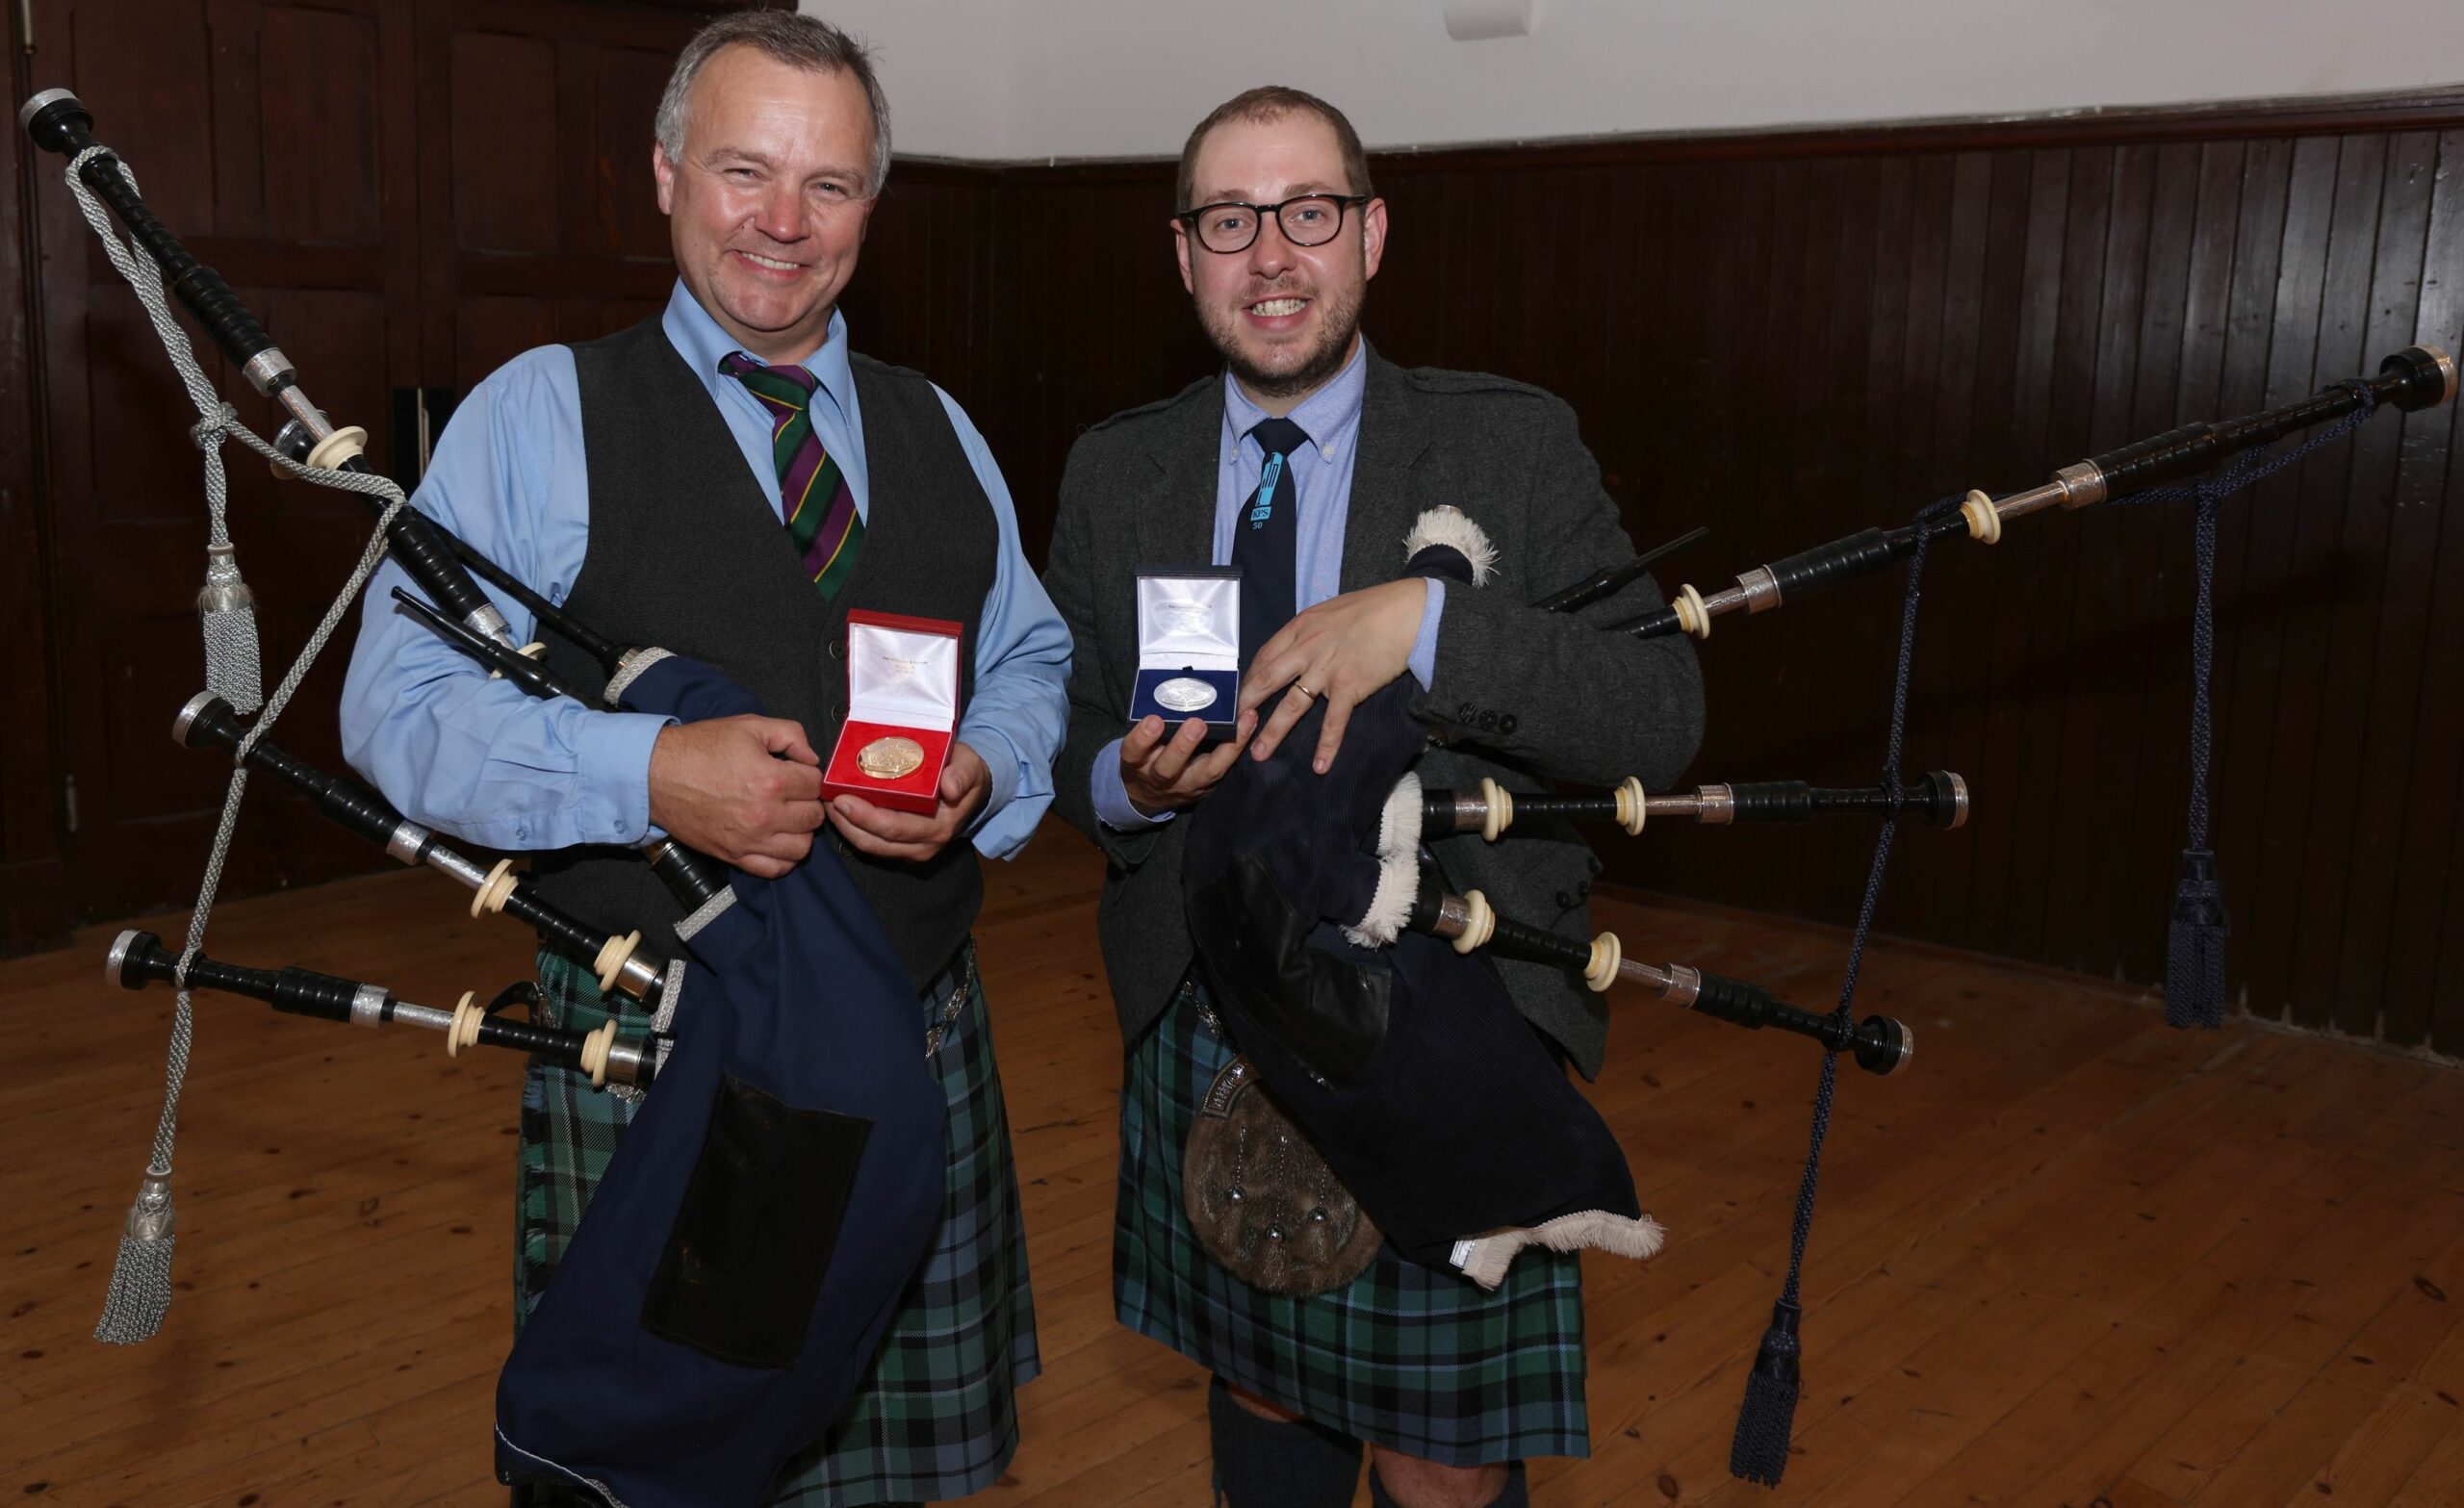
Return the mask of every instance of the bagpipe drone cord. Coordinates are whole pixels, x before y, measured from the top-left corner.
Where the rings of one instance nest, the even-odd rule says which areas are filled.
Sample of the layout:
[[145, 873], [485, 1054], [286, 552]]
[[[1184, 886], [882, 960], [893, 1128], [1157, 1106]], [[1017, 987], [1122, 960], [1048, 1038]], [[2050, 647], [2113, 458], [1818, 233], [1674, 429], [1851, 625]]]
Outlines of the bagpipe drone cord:
[[124, 1225], [95, 1339], [115, 1345], [141, 1342], [158, 1332], [170, 1301], [175, 1221], [171, 1184], [178, 1107], [192, 1040], [192, 1003], [185, 973], [200, 951], [248, 778], [247, 754], [274, 725], [387, 550], [388, 530], [408, 500], [394, 480], [364, 470], [345, 471], [296, 462], [246, 427], [215, 389], [168, 307], [160, 267], [139, 240], [122, 241], [82, 173], [92, 164], [120, 174], [135, 194], [134, 175], [107, 148], [91, 145], [74, 155], [65, 175], [84, 217], [101, 241], [112, 263], [136, 293], [200, 419], [189, 432], [202, 455], [210, 522], [208, 574], [200, 602], [209, 687], [242, 711], [259, 706], [258, 645], [250, 598], [239, 575], [226, 526], [227, 482], [219, 448], [234, 437], [288, 475], [382, 501], [375, 527], [345, 582], [235, 751], [233, 768], [174, 976], [178, 988], [167, 1059], [165, 1099], [141, 1189]]
[[[2208, 684], [2214, 651], [2213, 589], [2218, 512], [2223, 498], [2285, 469], [2368, 422], [2375, 408], [2375, 394], [2357, 380], [2334, 385], [2356, 393], [2356, 407], [2321, 431], [2280, 454], [2249, 449], [2218, 473], [2191, 484], [2151, 487], [2115, 500], [2126, 504], [2190, 499], [2196, 501], [2196, 594], [2194, 611], [2189, 836], [2170, 923], [2166, 998], [2168, 1024], [2220, 1027], [2224, 995], [2222, 951], [2227, 927], [2212, 854], [2206, 848], [2208, 810], [2205, 789], [2211, 739]], [[1836, 1081], [1835, 1054], [1826, 1053], [1820, 1065], [1809, 1148], [1793, 1214], [1788, 1265], [1783, 1290], [1753, 1363], [1732, 1440], [1730, 1470], [1738, 1478], [1777, 1487], [1784, 1472], [1801, 1380], [1801, 1275]], [[1904, 792], [1899, 776], [1922, 575], [1933, 531], [1919, 526], [1911, 550], [1881, 784], [1884, 793]], [[1880, 896], [1903, 798], [1893, 795], [1880, 829], [1847, 955], [1835, 1022], [1849, 1025], [1864, 950]], [[1969, 497], [1941, 498], [1917, 512], [1918, 526], [1969, 504]]]

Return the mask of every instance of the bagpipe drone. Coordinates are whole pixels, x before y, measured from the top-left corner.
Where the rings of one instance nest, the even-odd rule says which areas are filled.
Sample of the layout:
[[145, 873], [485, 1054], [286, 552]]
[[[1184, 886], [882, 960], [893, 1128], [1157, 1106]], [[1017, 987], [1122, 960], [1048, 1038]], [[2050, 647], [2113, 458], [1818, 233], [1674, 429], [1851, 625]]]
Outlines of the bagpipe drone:
[[[127, 1344], [152, 1336], [169, 1305], [172, 1141], [197, 988], [222, 990], [333, 1023], [421, 1025], [445, 1033], [449, 1050], [493, 1044], [577, 1068], [601, 1086], [643, 1096], [631, 1124], [499, 1379], [497, 1439], [500, 1478], [558, 1482], [632, 1505], [757, 1503], [780, 1464], [817, 1435], [853, 1391], [928, 1244], [941, 1203], [945, 1112], [914, 988], [869, 905], [827, 844], [777, 882], [728, 869], [669, 840], [647, 844], [643, 856], [681, 907], [676, 959], [644, 951], [639, 931], [610, 937], [555, 908], [504, 860], [485, 871], [360, 785], [311, 768], [267, 740], [271, 726], [385, 552], [391, 552], [429, 601], [396, 593], [410, 609], [534, 696], [574, 696], [576, 689], [515, 646], [504, 616], [461, 563], [511, 587], [511, 601], [547, 607], [419, 512], [359, 458], [365, 431], [336, 425], [307, 396], [292, 365], [228, 287], [158, 222], [73, 94], [51, 89], [26, 102], [19, 121], [39, 146], [64, 154], [81, 209], [141, 300], [198, 413], [212, 525], [203, 613], [209, 688], [179, 711], [175, 739], [229, 755], [235, 768], [187, 938], [179, 950], [134, 931], [114, 942], [106, 977], [129, 989], [163, 981], [177, 986], [165, 1107], [141, 1191], [126, 1222], [97, 1339]], [[656, 1013], [645, 1040], [503, 1019], [500, 1009], [536, 994], [526, 984], [448, 1010], [400, 1000], [383, 986], [295, 968], [250, 968], [203, 956], [203, 932], [249, 773], [263, 771], [306, 795], [321, 813], [408, 864], [426, 864], [474, 890], [473, 913], [509, 913]], [[360, 495], [377, 514], [378, 530], [291, 671], [261, 700], [251, 602], [225, 531], [219, 446], [234, 437], [289, 474]], [[761, 710], [756, 699], [713, 669], [655, 649], [620, 650], [559, 614], [548, 621], [605, 669], [609, 703], [689, 722]], [[163, 278], [246, 379], [289, 415], [270, 445], [245, 429], [201, 371], [162, 293]]]
[[[1922, 568], [1930, 544], [1959, 535], [1994, 545], [2009, 522], [2051, 507], [2185, 498], [2195, 501], [2199, 571], [2194, 617], [2191, 829], [2169, 931], [2167, 1017], [2175, 1026], [2221, 1024], [2224, 910], [2206, 834], [2207, 677], [2213, 652], [2212, 579], [2217, 510], [2222, 498], [2348, 432], [2381, 406], [2419, 411], [2455, 396], [2456, 367], [2442, 350], [2413, 345], [2387, 358], [2374, 377], [2339, 382], [2308, 399], [2241, 419], [2191, 425], [2060, 469], [2052, 482], [1997, 499], [1981, 491], [1931, 504], [1903, 528], [1871, 528], [1750, 572], [1712, 596], [1684, 585], [1668, 604], [1600, 631], [1708, 638], [1714, 619], [1741, 609], [1751, 614], [1906, 560], [1909, 570], [1884, 767], [1875, 785], [1830, 789], [1794, 781], [1724, 784], [1653, 796], [1631, 780], [1605, 793], [1523, 792], [1485, 778], [1476, 788], [1423, 791], [1410, 771], [1425, 739], [1399, 681], [1354, 708], [1341, 757], [1325, 778], [1309, 773], [1319, 703], [1265, 762], [1241, 760], [1194, 811], [1183, 873], [1193, 931], [1209, 983], [1245, 1060], [1234, 1067], [1271, 1095], [1404, 1256], [1494, 1286], [1516, 1249], [1532, 1242], [1647, 1255], [1659, 1243], [1613, 1140], [1492, 975], [1467, 965], [1476, 949], [1557, 964], [1600, 991], [1624, 979], [1701, 1014], [1813, 1038], [1823, 1048], [1809, 1151], [1793, 1224], [1787, 1276], [1751, 1369], [1731, 1456], [1734, 1475], [1775, 1486], [1784, 1470], [1800, 1374], [1801, 1271], [1840, 1056], [1877, 1075], [1905, 1067], [1914, 1043], [1903, 1023], [1852, 1014], [1860, 968], [1899, 820], [1959, 828], [1970, 810], [1966, 782], [1944, 770], [1905, 780], [1899, 771]], [[1517, 818], [1609, 822], [1638, 835], [1652, 816], [1715, 823], [1798, 820], [1853, 811], [1883, 819], [1834, 1010], [1823, 1014], [1783, 1004], [1761, 988], [1677, 964], [1640, 964], [1612, 933], [1586, 940], [1497, 913], [1481, 893], [1450, 894], [1423, 844], [1454, 833], [1508, 841]], [[1433, 509], [1406, 547], [1407, 570], [1470, 585], [1488, 544], [1453, 509]], [[1566, 612], [1609, 601], [1642, 576], [1647, 558], [1615, 562], [1533, 605]], [[2278, 454], [2260, 447], [2323, 422], [2331, 427]], [[1192, 1219], [1206, 1233], [1205, 1190], [1192, 1189]], [[2216, 475], [2179, 485], [2238, 455]]]

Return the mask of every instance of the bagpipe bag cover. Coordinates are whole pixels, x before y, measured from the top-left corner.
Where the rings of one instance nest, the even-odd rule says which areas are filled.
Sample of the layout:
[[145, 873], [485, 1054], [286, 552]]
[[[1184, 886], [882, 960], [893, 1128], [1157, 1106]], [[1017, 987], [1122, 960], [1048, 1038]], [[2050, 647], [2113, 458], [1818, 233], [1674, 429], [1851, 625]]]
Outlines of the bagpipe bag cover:
[[[583, 1484], [626, 1508], [761, 1503], [779, 1466], [820, 1435], [861, 1380], [899, 1296], [920, 1263], [943, 1202], [945, 1107], [923, 1052], [924, 1024], [914, 992], [875, 914], [827, 843], [816, 843], [808, 858], [776, 882], [731, 871], [733, 902], [683, 938], [691, 959], [671, 1050], [500, 1374], [497, 1400], [500, 1465], [515, 1475]], [[757, 700], [716, 670], [671, 656], [649, 666], [623, 690], [624, 708], [693, 721], [762, 710]]]
[[[1237, 1048], [1402, 1256], [1436, 1270], [1454, 1271], [1457, 1241], [1598, 1211], [1639, 1242], [1656, 1245], [1657, 1230], [1643, 1218], [1623, 1150], [1547, 1044], [1518, 1011], [1490, 963], [1411, 930], [1384, 948], [1356, 947], [1342, 930], [1366, 914], [1380, 873], [1378, 832], [1390, 794], [1425, 746], [1425, 729], [1408, 712], [1413, 684], [1404, 677], [1356, 706], [1332, 769], [1321, 777], [1311, 768], [1324, 710], [1322, 700], [1263, 762], [1243, 757], [1194, 811], [1184, 865], [1185, 903], [1201, 968]], [[1413, 574], [1446, 574], [1451, 590], [1470, 590], [1471, 569], [1457, 551], [1435, 546], [1412, 556]]]

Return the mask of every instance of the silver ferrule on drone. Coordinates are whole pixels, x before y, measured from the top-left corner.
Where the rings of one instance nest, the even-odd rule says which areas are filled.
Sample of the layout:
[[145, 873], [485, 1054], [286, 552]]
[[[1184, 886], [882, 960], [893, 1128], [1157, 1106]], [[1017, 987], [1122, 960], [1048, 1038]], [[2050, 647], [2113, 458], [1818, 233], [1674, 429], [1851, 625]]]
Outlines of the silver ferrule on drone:
[[355, 1026], [372, 1029], [384, 1023], [389, 1017], [388, 1007], [391, 1003], [390, 991], [379, 985], [363, 984], [355, 990], [350, 1009], [350, 1023]]

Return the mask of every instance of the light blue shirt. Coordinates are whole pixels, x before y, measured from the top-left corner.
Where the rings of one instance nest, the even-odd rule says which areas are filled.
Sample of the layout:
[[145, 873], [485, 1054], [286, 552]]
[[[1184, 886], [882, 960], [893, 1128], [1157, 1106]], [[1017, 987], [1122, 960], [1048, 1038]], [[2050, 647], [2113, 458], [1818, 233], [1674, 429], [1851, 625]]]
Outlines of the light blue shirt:
[[[648, 773], [652, 745], [667, 718], [587, 708], [568, 699], [540, 700], [487, 676], [478, 663], [398, 608], [389, 594], [409, 578], [389, 561], [372, 580], [343, 695], [342, 727], [346, 756], [411, 818], [476, 844], [513, 851], [639, 842], [651, 834]], [[528, 350], [480, 382], [453, 414], [414, 500], [420, 507], [551, 601], [564, 603], [585, 560], [589, 527], [588, 484], [575, 359], [566, 345]], [[957, 733], [986, 760], [991, 780], [972, 835], [980, 853], [1005, 858], [1021, 849], [1051, 800], [1051, 766], [1065, 732], [1069, 634], [1022, 553], [1014, 503], [983, 439], [955, 401], [935, 389], [994, 512], [999, 550], [994, 585], [979, 621], [975, 673]], [[775, 512], [780, 505], [768, 411], [741, 382], [719, 371], [720, 359], [739, 348], [679, 282], [662, 318], [663, 332], [706, 388]], [[861, 420], [843, 319], [834, 311], [824, 344], [801, 363], [819, 379], [809, 409], [815, 431], [846, 478], [860, 515], [870, 516]], [[519, 642], [535, 636], [529, 614], [488, 588]]]
[[[1364, 338], [1337, 377], [1309, 396], [1288, 416], [1312, 441], [1285, 462], [1296, 500], [1296, 612], [1339, 595], [1349, 500], [1367, 377], [1368, 344]], [[1245, 504], [1259, 488], [1268, 456], [1249, 431], [1270, 415], [1250, 401], [1227, 369], [1223, 378], [1225, 416], [1220, 436], [1212, 564], [1230, 565], [1237, 524]], [[1092, 804], [1099, 818], [1116, 831], [1134, 831], [1168, 821], [1172, 812], [1147, 818], [1129, 803], [1119, 766], [1117, 739], [1097, 755], [1091, 774]], [[1424, 689], [1433, 683], [1436, 644], [1445, 598], [1442, 580], [1428, 579], [1423, 620], [1406, 664]]]

